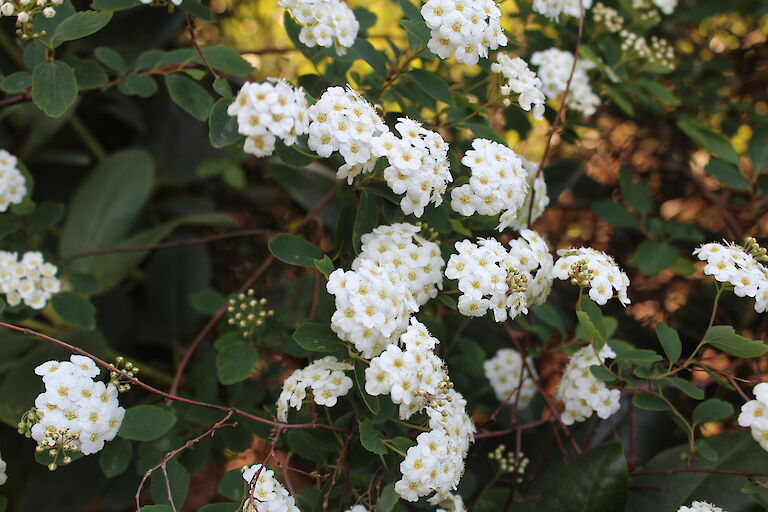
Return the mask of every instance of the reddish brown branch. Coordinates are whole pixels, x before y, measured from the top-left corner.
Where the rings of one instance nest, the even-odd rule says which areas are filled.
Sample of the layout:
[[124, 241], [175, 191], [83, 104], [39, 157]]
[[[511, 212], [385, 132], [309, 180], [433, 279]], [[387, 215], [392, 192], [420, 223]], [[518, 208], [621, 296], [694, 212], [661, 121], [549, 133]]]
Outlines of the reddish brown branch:
[[194, 21], [191, 15], [186, 14], [186, 20], [189, 34], [190, 34], [192, 44], [196, 51], [201, 61], [207, 68], [213, 77], [217, 80], [221, 78], [214, 68], [210, 65], [200, 47], [197, 39]]

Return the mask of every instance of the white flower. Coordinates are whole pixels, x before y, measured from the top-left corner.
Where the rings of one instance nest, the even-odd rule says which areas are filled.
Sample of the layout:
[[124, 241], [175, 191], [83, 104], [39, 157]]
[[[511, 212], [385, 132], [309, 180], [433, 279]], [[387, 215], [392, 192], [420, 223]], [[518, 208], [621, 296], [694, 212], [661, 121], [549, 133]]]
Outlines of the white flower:
[[3, 460], [1, 456], [0, 457], [0, 485], [1, 485], [5, 484], [7, 480], [7, 476], [6, 472], [7, 466], [6, 462]]
[[510, 224], [523, 204], [528, 191], [527, 175], [522, 159], [506, 146], [493, 141], [478, 138], [473, 141], [472, 150], [466, 151], [461, 163], [470, 168], [471, 174], [468, 184], [454, 188], [451, 194], [451, 208], [465, 216], [469, 216], [477, 213], [483, 215], [497, 215], [501, 213], [503, 218], [497, 229], [501, 231]]
[[369, 511], [364, 505], [360, 504], [356, 504], [350, 508], [345, 511], [346, 512], [369, 512]]
[[352, 269], [356, 270], [364, 259], [381, 266], [393, 265], [397, 271], [402, 282], [407, 286], [418, 306], [425, 304], [428, 300], [437, 296], [438, 290], [442, 288], [442, 271], [445, 265], [438, 245], [419, 236], [420, 227], [406, 223], [380, 226], [361, 238], [361, 252], [352, 264]]
[[484, 362], [483, 366], [486, 377], [490, 381], [498, 400], [512, 404], [516, 402], [519, 408], [526, 408], [537, 390], [532, 376], [537, 378], [531, 357], [526, 359], [527, 366], [535, 374], [531, 376], [528, 372], [519, 353], [513, 349], [505, 348], [498, 351], [494, 357]]
[[442, 195], [446, 192], [447, 184], [452, 181], [448, 159], [448, 145], [438, 133], [424, 129], [418, 122], [405, 118], [400, 118], [395, 126], [401, 137], [399, 139], [390, 132], [384, 133], [372, 141], [372, 153], [378, 157], [386, 157], [390, 164], [384, 171], [384, 177], [389, 187], [397, 194], [405, 194], [400, 203], [401, 208], [406, 215], [411, 213], [420, 218], [425, 208], [430, 202], [438, 206], [442, 203]]
[[307, 389], [311, 390], [314, 402], [320, 405], [331, 407], [336, 404], [338, 398], [346, 395], [353, 385], [352, 380], [343, 373], [353, 369], [352, 365], [338, 360], [332, 356], [327, 356], [319, 360], [313, 362], [304, 368], [296, 370], [284, 381], [282, 391], [277, 401], [277, 415], [279, 420], [283, 422], [287, 421], [287, 413], [290, 406], [300, 411], [307, 393]]
[[24, 176], [17, 167], [18, 162], [16, 158], [5, 150], [0, 149], [0, 213], [6, 211], [10, 205], [21, 203], [27, 193], [26, 182]]
[[22, 302], [33, 309], [40, 309], [44, 308], [48, 300], [61, 289], [61, 283], [55, 276], [57, 272], [56, 266], [45, 262], [41, 253], [37, 252], [28, 252], [22, 255], [20, 261], [18, 253], [0, 251], [0, 293], [6, 294], [6, 302], [13, 307]]
[[[527, 175], [528, 190], [523, 204], [516, 212], [508, 211], [500, 215], [500, 225], [502, 229], [509, 228], [516, 231], [520, 231], [534, 223], [544, 212], [550, 202], [547, 190], [546, 182], [543, 175], [537, 175], [538, 165], [520, 156]], [[530, 203], [531, 205], [532, 195], [535, 202], [531, 211]], [[532, 215], [532, 219], [529, 220], [529, 211]]]
[[567, 425], [584, 421], [595, 413], [604, 420], [619, 411], [620, 405], [619, 401], [621, 393], [618, 389], [608, 389], [604, 382], [600, 381], [591, 373], [590, 366], [599, 365], [607, 359], [617, 356], [606, 343], [597, 354], [591, 345], [584, 347], [574, 354], [567, 364], [557, 390], [557, 398], [564, 403], [565, 409], [561, 416], [561, 421]]
[[351, 184], [355, 176], [372, 171], [377, 159], [373, 150], [374, 140], [389, 131], [373, 107], [361, 96], [350, 88], [331, 87], [326, 90], [318, 101], [308, 109], [310, 123], [308, 145], [322, 157], [329, 157], [334, 151], [338, 151], [346, 161], [338, 170], [336, 176], [340, 179], [346, 179]]
[[[533, 117], [538, 120], [543, 119], [546, 99], [541, 89], [542, 84], [540, 80], [523, 59], [517, 57], [513, 59], [502, 53], [497, 53], [497, 61], [491, 65], [491, 70], [495, 73], [501, 73], [508, 81], [501, 86], [501, 93], [505, 96], [516, 95], [519, 106], [526, 111], [533, 110]], [[505, 97], [504, 103], [509, 106], [510, 100]]]
[[241, 88], [232, 104], [228, 108], [228, 114], [237, 118], [239, 133], [246, 136], [244, 150], [259, 157], [271, 156], [275, 148], [276, 139], [280, 138], [288, 146], [295, 144], [298, 136], [308, 133], [307, 105], [304, 90], [300, 87], [294, 88], [286, 80], [271, 78], [267, 82], [259, 83], [246, 82]]
[[[552, 19], [557, 20], [562, 12], [570, 16], [576, 17], [580, 16], [579, 0], [533, 0], [533, 10]], [[592, 0], [581, 0], [584, 11], [590, 8], [592, 4]]]
[[677, 6], [678, 0], [653, 0], [653, 4], [661, 10], [664, 14], [669, 15], [673, 13]]
[[559, 259], [555, 262], [553, 274], [556, 279], [569, 280], [574, 277], [574, 272], [581, 266], [586, 270], [577, 277], [588, 279], [589, 291], [589, 297], [599, 305], [603, 305], [615, 295], [623, 305], [627, 306], [631, 302], [627, 295], [627, 291], [629, 284], [629, 278], [618, 266], [613, 259], [605, 253], [591, 248], [576, 248], [558, 250]]
[[313, 47], [317, 46], [326, 47], [334, 46], [338, 56], [347, 54], [347, 49], [355, 43], [359, 29], [359, 23], [355, 17], [354, 13], [342, 0], [279, 0], [278, 4], [284, 8], [288, 8], [302, 27], [299, 36], [300, 41], [308, 47]]
[[[559, 97], [565, 91], [567, 83], [573, 64], [573, 53], [553, 48], [544, 51], [535, 52], [531, 58], [531, 63], [539, 67], [538, 75], [543, 85], [543, 91], [547, 98], [552, 99]], [[600, 105], [600, 98], [592, 91], [587, 72], [596, 67], [594, 63], [583, 58], [579, 58], [571, 82], [567, 103], [570, 108], [581, 112], [586, 116], [590, 116], [595, 113], [596, 107]]]
[[753, 390], [756, 399], [746, 402], [742, 407], [738, 419], [739, 426], [750, 428], [753, 437], [760, 445], [764, 450], [768, 451], [768, 383], [763, 382], [755, 386]]
[[496, 322], [514, 318], [521, 312], [526, 313], [529, 306], [541, 304], [545, 301], [551, 291], [553, 262], [547, 243], [533, 230], [521, 230], [521, 237], [510, 242], [510, 249], [506, 250], [496, 239], [480, 239], [477, 244], [467, 240], [456, 242], [455, 247], [458, 252], [450, 257], [445, 272], [446, 277], [458, 280], [458, 289], [462, 293], [458, 301], [459, 312], [467, 316], [483, 316], [489, 309], [493, 311]]
[[707, 502], [693, 501], [690, 507], [686, 506], [681, 506], [677, 512], [725, 512], [723, 509]]
[[42, 376], [46, 390], [35, 399], [35, 406], [42, 417], [31, 429], [32, 436], [40, 445], [55, 446], [57, 442], [49, 434], [57, 434], [63, 429], [70, 437], [71, 448], [81, 451], [86, 456], [100, 451], [106, 442], [114, 439], [121, 425], [126, 410], [119, 406], [116, 387], [92, 380], [101, 372], [91, 359], [83, 356], [73, 355], [68, 362], [49, 361], [40, 365], [35, 369], [35, 373]]
[[719, 282], [728, 283], [734, 287], [732, 292], [741, 297], [747, 296], [755, 299], [754, 307], [756, 312], [762, 313], [768, 310], [768, 269], [742, 247], [733, 243], [707, 243], [692, 251], [699, 259], [706, 262], [704, 273], [712, 276]]
[[275, 478], [273, 470], [268, 470], [260, 464], [243, 467], [243, 478], [247, 484], [250, 491], [250, 496], [246, 498], [242, 508], [243, 512], [301, 512], [295, 504], [295, 500], [279, 481]]
[[494, 0], [429, 0], [422, 6], [421, 13], [431, 33], [428, 49], [444, 59], [453, 55], [457, 61], [469, 65], [476, 65], [480, 58], [488, 57], [488, 51], [507, 45], [507, 39], [500, 25], [501, 13]]

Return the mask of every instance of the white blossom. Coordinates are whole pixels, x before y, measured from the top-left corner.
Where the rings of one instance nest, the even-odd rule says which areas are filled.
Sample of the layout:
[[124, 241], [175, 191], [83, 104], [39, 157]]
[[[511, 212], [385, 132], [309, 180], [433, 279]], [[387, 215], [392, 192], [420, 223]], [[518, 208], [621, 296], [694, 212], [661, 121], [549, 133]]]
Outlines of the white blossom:
[[277, 401], [277, 418], [283, 422], [287, 421], [287, 415], [289, 407], [300, 410], [307, 395], [307, 390], [311, 391], [314, 402], [319, 405], [330, 407], [335, 405], [339, 397], [346, 395], [353, 385], [352, 380], [343, 373], [353, 369], [351, 364], [337, 360], [334, 356], [328, 356], [313, 362], [304, 368], [294, 371], [283, 383], [282, 391]]
[[[516, 350], [505, 348], [500, 350], [491, 358], [484, 362], [483, 366], [486, 378], [489, 380], [498, 400], [511, 404], [516, 402], [519, 408], [526, 408], [537, 391], [533, 378], [537, 378], [531, 357], [526, 358], [527, 369], [523, 362], [523, 358]], [[533, 374], [528, 373], [529, 368]]]
[[443, 202], [442, 196], [452, 179], [448, 158], [448, 145], [438, 133], [423, 128], [421, 124], [407, 118], [399, 118], [395, 127], [401, 137], [399, 139], [393, 132], [387, 132], [373, 139], [373, 152], [376, 157], [387, 157], [389, 165], [384, 171], [384, 179], [395, 194], [405, 194], [400, 203], [401, 208], [406, 215], [413, 214], [420, 218], [425, 208], [430, 202], [438, 206]]
[[[544, 212], [550, 202], [545, 179], [543, 174], [537, 175], [538, 165], [520, 156], [527, 175], [528, 190], [522, 206], [515, 212], [507, 211], [500, 218], [500, 224], [513, 230], [519, 231], [533, 224]], [[532, 200], [535, 201], [532, 210], [530, 206]], [[529, 220], [529, 211], [532, 215], [532, 219]]]
[[597, 354], [591, 345], [582, 348], [571, 357], [565, 369], [557, 390], [557, 398], [564, 403], [565, 409], [561, 416], [561, 421], [567, 425], [571, 425], [575, 422], [582, 422], [596, 413], [601, 419], [606, 419], [619, 411], [621, 392], [617, 389], [609, 389], [604, 382], [600, 381], [591, 373], [590, 366], [599, 365], [607, 359], [616, 357], [615, 353], [606, 343]]
[[759, 443], [762, 449], [768, 451], [768, 383], [763, 382], [756, 385], [753, 390], [756, 400], [747, 401], [742, 407], [738, 419], [739, 425], [746, 428], [751, 428], [751, 432], [755, 441]]
[[345, 164], [340, 167], [336, 175], [340, 179], [346, 179], [350, 184], [358, 174], [371, 172], [377, 159], [373, 149], [373, 140], [389, 131], [372, 105], [351, 88], [331, 87], [326, 90], [318, 101], [308, 109], [310, 122], [308, 146], [324, 159], [337, 150], [345, 160]]
[[458, 62], [470, 65], [476, 65], [480, 58], [487, 58], [489, 49], [494, 50], [508, 43], [500, 24], [501, 12], [494, 0], [429, 0], [421, 7], [421, 14], [431, 31], [431, 36], [427, 47], [442, 59], [447, 59], [453, 55]]
[[288, 146], [295, 144], [298, 136], [308, 133], [308, 122], [306, 97], [303, 88], [290, 85], [287, 81], [273, 78], [266, 82], [258, 83], [246, 82], [241, 88], [232, 104], [228, 108], [228, 114], [237, 118], [239, 133], [246, 136], [244, 150], [259, 157], [266, 157], [274, 152], [276, 139], [280, 139]]
[[43, 256], [40, 252], [32, 251], [23, 254], [20, 260], [18, 254], [4, 251], [0, 251], [0, 292], [4, 293], [6, 302], [11, 306], [16, 306], [22, 302], [33, 309], [40, 309], [44, 308], [48, 300], [61, 289], [61, 284], [56, 275], [58, 271], [57, 267], [51, 263], [45, 262]]
[[31, 427], [32, 438], [42, 446], [57, 446], [57, 435], [65, 432], [71, 437], [67, 442], [69, 447], [80, 451], [86, 456], [100, 451], [106, 442], [113, 440], [120, 427], [126, 411], [118, 403], [118, 390], [111, 384], [93, 380], [101, 372], [93, 360], [85, 356], [73, 355], [69, 361], [49, 361], [37, 367], [35, 373], [41, 376], [46, 390], [35, 399], [35, 407], [41, 416], [38, 422]]
[[[0, 18], [5, 17], [15, 17], [17, 26], [21, 26], [25, 31], [33, 23], [36, 15], [41, 13], [46, 18], [51, 18], [55, 16], [56, 12], [55, 7], [60, 6], [64, 0], [37, 0], [33, 2], [29, 0], [0, 0]], [[0, 150], [0, 161], [3, 157], [2, 152], [4, 151]]]
[[419, 236], [420, 227], [405, 223], [397, 224], [380, 226], [361, 238], [361, 252], [352, 264], [352, 269], [356, 270], [363, 260], [369, 260], [382, 267], [391, 265], [396, 268], [401, 279], [408, 288], [418, 306], [425, 304], [430, 299], [436, 297], [439, 289], [442, 289], [442, 271], [445, 265], [438, 245]]
[[592, 4], [592, 0], [537, 0], [533, 0], [533, 10], [557, 21], [561, 13], [575, 17], [580, 17], [580, 11], [579, 2], [581, 1], [584, 11], [588, 10]]
[[25, 178], [18, 168], [18, 159], [5, 150], [0, 149], [0, 213], [7, 211], [10, 205], [14, 204], [18, 204], [22, 202], [27, 193], [26, 182]]
[[288, 8], [302, 27], [299, 36], [299, 40], [308, 47], [329, 47], [334, 46], [337, 55], [345, 55], [348, 48], [353, 45], [357, 37], [360, 25], [353, 12], [343, 0], [279, 0], [278, 4], [284, 8]]
[[301, 512], [295, 504], [295, 500], [285, 488], [274, 476], [274, 471], [267, 469], [260, 464], [244, 467], [242, 475], [250, 490], [250, 496], [246, 498], [242, 508], [243, 512]]
[[558, 251], [559, 258], [554, 265], [554, 277], [561, 280], [584, 279], [584, 284], [589, 286], [589, 297], [599, 305], [604, 305], [615, 295], [623, 305], [627, 306], [631, 302], [627, 295], [627, 291], [629, 284], [629, 278], [618, 266], [613, 259], [605, 253], [591, 248], [576, 248], [562, 249]]
[[[531, 63], [539, 66], [538, 75], [543, 85], [543, 91], [547, 98], [552, 99], [559, 97], [565, 91], [573, 64], [573, 54], [556, 48], [551, 48], [547, 50], [535, 52], [531, 58]], [[586, 116], [590, 116], [595, 113], [596, 107], [600, 105], [600, 98], [592, 91], [587, 71], [597, 67], [594, 63], [581, 57], [577, 62], [571, 83], [567, 101], [568, 107], [581, 112]]]
[[461, 163], [470, 168], [471, 175], [467, 184], [454, 188], [451, 194], [451, 208], [464, 216], [470, 216], [476, 213], [483, 215], [495, 215], [502, 214], [503, 219], [496, 228], [500, 231], [510, 224], [523, 204], [528, 191], [527, 174], [521, 158], [504, 145], [485, 139], [477, 139], [472, 142], [472, 150], [466, 151]]
[[726, 512], [721, 508], [710, 503], [706, 502], [698, 501], [693, 501], [690, 507], [686, 506], [681, 506], [677, 512]]
[[734, 294], [740, 297], [750, 297], [755, 299], [754, 307], [756, 312], [762, 313], [768, 310], [768, 269], [742, 247], [734, 243], [723, 243], [706, 243], [694, 250], [693, 254], [706, 263], [704, 267], [704, 274], [713, 276], [715, 280], [732, 285]]
[[7, 468], [7, 463], [3, 460], [1, 456], [0, 457], [0, 485], [1, 485], [5, 484], [7, 480], [7, 476], [6, 472]]
[[[505, 96], [517, 95], [518, 105], [525, 111], [532, 111], [534, 118], [538, 120], [543, 119], [546, 99], [541, 89], [542, 83], [535, 73], [529, 69], [528, 64], [522, 59], [518, 57], [512, 58], [502, 53], [498, 53], [496, 62], [491, 65], [492, 72], [502, 74], [507, 81], [501, 85], [500, 92]], [[508, 106], [511, 102], [509, 98], [504, 98], [504, 104]]]

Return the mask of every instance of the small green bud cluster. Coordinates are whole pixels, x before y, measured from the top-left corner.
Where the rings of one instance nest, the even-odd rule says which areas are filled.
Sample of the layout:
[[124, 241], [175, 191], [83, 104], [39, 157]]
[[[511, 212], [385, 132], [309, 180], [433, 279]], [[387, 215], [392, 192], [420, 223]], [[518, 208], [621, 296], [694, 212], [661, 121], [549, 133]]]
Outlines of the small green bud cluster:
[[255, 293], [253, 289], [249, 289], [246, 293], [241, 293], [230, 297], [228, 301], [227, 308], [228, 323], [233, 326], [237, 327], [246, 339], [250, 338], [258, 328], [264, 325], [266, 319], [274, 315], [274, 310], [266, 308], [267, 298], [256, 299], [254, 296]]
[[[139, 368], [132, 363], [121, 356], [118, 356], [113, 366], [118, 369], [122, 369], [124, 373], [133, 378], [139, 373]], [[110, 374], [110, 379], [109, 384], [113, 385], [119, 392], [124, 392], [129, 391], [131, 387], [130, 382], [121, 381], [122, 374], [113, 370]]]
[[489, 453], [488, 456], [489, 460], [496, 463], [498, 470], [500, 474], [512, 473], [517, 475], [517, 483], [522, 483], [522, 477], [530, 461], [520, 451], [520, 455], [516, 463], [515, 451], [510, 451], [505, 454], [506, 448], [505, 444], [500, 444], [494, 451]]
[[37, 453], [47, 453], [54, 460], [48, 466], [49, 471], [53, 471], [57, 469], [59, 456], [62, 455], [61, 465], [66, 465], [70, 463], [72, 459], [68, 452], [74, 452], [78, 451], [77, 442], [81, 436], [77, 433], [71, 434], [68, 429], [62, 428], [57, 430], [55, 427], [51, 426], [45, 430], [44, 438], [35, 449]]
[[34, 407], [24, 413], [18, 425], [18, 429], [17, 430], [20, 435], [23, 435], [27, 438], [31, 438], [31, 430], [34, 425], [39, 423], [43, 416], [43, 412]]
[[757, 241], [754, 237], [748, 237], [744, 240], [743, 246], [747, 253], [748, 253], [755, 258], [755, 260], [762, 262], [768, 262], [768, 249], [761, 247]]
[[509, 271], [507, 276], [508, 294], [519, 293], [525, 293], [528, 288], [528, 277], [526, 274], [522, 273], [515, 267], [508, 267]]
[[582, 287], [590, 286], [590, 282], [595, 278], [594, 272], [589, 269], [588, 262], [585, 260], [581, 260], [572, 264], [568, 274], [572, 283], [573, 284]]
[[605, 6], [602, 2], [598, 2], [592, 9], [593, 19], [596, 23], [603, 23], [606, 29], [610, 32], [618, 32], [622, 29], [624, 22], [624, 18], [620, 15], [618, 11], [612, 8]]

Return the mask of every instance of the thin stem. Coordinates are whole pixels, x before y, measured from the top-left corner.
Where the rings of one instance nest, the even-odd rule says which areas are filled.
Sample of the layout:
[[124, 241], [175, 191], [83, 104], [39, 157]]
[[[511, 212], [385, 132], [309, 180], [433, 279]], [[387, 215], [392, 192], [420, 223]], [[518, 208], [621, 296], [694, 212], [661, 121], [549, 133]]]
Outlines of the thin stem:
[[407, 456], [406, 453], [401, 450], [393, 444], [388, 440], [386, 439], [382, 439], [381, 442], [388, 448], [392, 451], [400, 455], [404, 458]]

